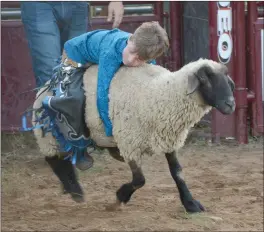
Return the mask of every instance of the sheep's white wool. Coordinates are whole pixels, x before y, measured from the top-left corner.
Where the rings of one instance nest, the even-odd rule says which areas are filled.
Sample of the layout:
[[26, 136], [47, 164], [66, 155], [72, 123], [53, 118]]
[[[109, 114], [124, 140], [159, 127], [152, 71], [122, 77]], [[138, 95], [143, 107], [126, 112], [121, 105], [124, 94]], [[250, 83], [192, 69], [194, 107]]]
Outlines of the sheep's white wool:
[[204, 65], [209, 65], [214, 69], [221, 69], [221, 65], [213, 61], [200, 59], [200, 60], [189, 64], [185, 66], [177, 72], [171, 72], [160, 66], [145, 64], [144, 66], [133, 68], [124, 67], [120, 68], [111, 83], [109, 98], [110, 98], [109, 109], [110, 116], [113, 126], [113, 137], [106, 137], [103, 126], [102, 121], [100, 120], [96, 104], [97, 74], [98, 68], [95, 66], [90, 67], [86, 72], [84, 76], [84, 87], [86, 91], [86, 122], [91, 131], [91, 136], [98, 145], [106, 147], [117, 146], [119, 147], [121, 155], [127, 160], [133, 159], [139, 161], [144, 153], [148, 154], [170, 152], [177, 150], [183, 146], [190, 128], [201, 119], [204, 115], [210, 111], [211, 107], [206, 105], [197, 93], [187, 96], [188, 82], [188, 76], [192, 76], [200, 68]]
[[[188, 77], [193, 76], [196, 71], [204, 65], [209, 65], [216, 71], [222, 69], [219, 63], [210, 60], [200, 59], [199, 61], [193, 62], [186, 65], [177, 72], [172, 72], [160, 66], [148, 64], [136, 68], [121, 67], [115, 76], [111, 83], [109, 96], [110, 100], [109, 107], [109, 112], [113, 127], [113, 137], [106, 137], [104, 131], [103, 124], [98, 113], [96, 101], [97, 79], [98, 66], [96, 65], [89, 67], [84, 75], [84, 86], [86, 97], [85, 119], [91, 133], [91, 138], [96, 142], [98, 146], [109, 147], [119, 146], [121, 156], [127, 161], [133, 159], [139, 162], [144, 153], [148, 154], [170, 152], [177, 150], [183, 146], [190, 128], [201, 119], [204, 115], [210, 111], [211, 107], [205, 104], [197, 92], [187, 96], [188, 86]], [[37, 129], [35, 132], [40, 149], [47, 155], [53, 153], [52, 145], [57, 142], [52, 137], [41, 138]], [[35, 102], [34, 106], [37, 107], [43, 98], [42, 96]]]

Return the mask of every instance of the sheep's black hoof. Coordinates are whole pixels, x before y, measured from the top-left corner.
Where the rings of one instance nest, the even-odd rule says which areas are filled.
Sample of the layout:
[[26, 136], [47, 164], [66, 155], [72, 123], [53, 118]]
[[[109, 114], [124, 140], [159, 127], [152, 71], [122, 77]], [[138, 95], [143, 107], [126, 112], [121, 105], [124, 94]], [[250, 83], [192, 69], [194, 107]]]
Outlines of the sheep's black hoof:
[[199, 201], [192, 199], [194, 200], [189, 201], [185, 201], [183, 205], [184, 205], [185, 208], [188, 213], [197, 213], [205, 211], [205, 208], [201, 205]]
[[75, 185], [71, 185], [71, 191], [67, 191], [62, 185], [62, 194], [70, 194], [72, 199], [76, 202], [79, 203], [83, 202], [85, 201], [84, 196], [84, 195], [83, 191], [80, 185], [78, 184], [73, 184]]
[[70, 193], [73, 200], [77, 203], [81, 203], [85, 201], [83, 194], [78, 193], [74, 192], [72, 192]]
[[78, 203], [84, 202], [84, 194], [82, 188], [78, 182], [79, 181], [72, 182], [71, 180], [70, 182], [71, 190], [70, 194], [73, 200]]
[[129, 201], [132, 195], [135, 191], [135, 189], [134, 189], [132, 184], [130, 183], [126, 183], [128, 184], [123, 184], [120, 189], [116, 192], [117, 199], [121, 202], [125, 204]]

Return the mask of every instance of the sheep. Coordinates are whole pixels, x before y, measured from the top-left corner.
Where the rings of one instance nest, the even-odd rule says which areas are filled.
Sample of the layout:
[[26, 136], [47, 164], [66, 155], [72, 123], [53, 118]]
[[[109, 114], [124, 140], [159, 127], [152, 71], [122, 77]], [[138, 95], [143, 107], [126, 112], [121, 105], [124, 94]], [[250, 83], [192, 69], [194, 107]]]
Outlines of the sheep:
[[[180, 196], [181, 202], [187, 211], [192, 213], [204, 211], [204, 207], [196, 200], [192, 196], [181, 174], [182, 169], [177, 158], [177, 154], [180, 148], [183, 147], [190, 128], [214, 107], [224, 114], [232, 114], [235, 109], [235, 102], [233, 94], [235, 84], [228, 75], [228, 70], [226, 66], [217, 62], [206, 59], [200, 59], [184, 66], [176, 72], [172, 72], [158, 65], [146, 64], [139, 67], [121, 67], [111, 82], [109, 93], [109, 113], [113, 126], [113, 137], [105, 137], [103, 125], [96, 106], [96, 95], [98, 66], [94, 65], [86, 70], [83, 79], [86, 98], [85, 117], [86, 124], [90, 131], [90, 136], [97, 146], [107, 148], [112, 158], [128, 163], [133, 175], [132, 182], [124, 184], [117, 190], [116, 195], [117, 201], [108, 208], [113, 210], [128, 202], [134, 192], [145, 185], [145, 178], [141, 168], [142, 155], [150, 155], [154, 154], [165, 155], [168, 163], [171, 175], [177, 186]], [[42, 152], [46, 154], [52, 154], [52, 148], [35, 132], [38, 144]], [[36, 100], [34, 107], [39, 107], [44, 96]], [[47, 140], [55, 140], [50, 136]]]

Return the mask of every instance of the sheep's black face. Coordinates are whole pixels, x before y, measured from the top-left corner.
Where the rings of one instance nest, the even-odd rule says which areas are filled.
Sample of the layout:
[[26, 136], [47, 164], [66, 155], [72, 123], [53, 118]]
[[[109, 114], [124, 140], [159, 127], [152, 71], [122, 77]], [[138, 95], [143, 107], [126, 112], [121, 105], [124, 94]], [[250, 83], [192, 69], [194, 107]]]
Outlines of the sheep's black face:
[[234, 82], [232, 80], [228, 75], [228, 71], [226, 66], [222, 65], [221, 69], [216, 71], [209, 66], [204, 66], [200, 68], [196, 74], [197, 79], [198, 79], [200, 84], [199, 89], [206, 103], [211, 106], [214, 107], [224, 114], [232, 114], [235, 110], [236, 105], [233, 93], [235, 86]]

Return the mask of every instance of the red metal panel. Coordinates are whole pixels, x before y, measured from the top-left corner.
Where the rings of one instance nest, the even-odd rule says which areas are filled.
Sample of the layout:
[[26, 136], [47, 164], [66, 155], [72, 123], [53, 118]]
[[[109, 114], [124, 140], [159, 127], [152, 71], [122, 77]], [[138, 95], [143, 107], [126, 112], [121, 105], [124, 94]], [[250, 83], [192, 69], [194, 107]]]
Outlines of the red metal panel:
[[20, 127], [21, 123], [21, 115], [33, 101], [35, 94], [32, 92], [25, 94], [19, 95], [23, 92], [35, 88], [35, 79], [33, 74], [31, 60], [26, 39], [25, 38], [24, 30], [21, 22], [13, 21], [1, 21], [1, 28], [2, 31], [1, 36], [1, 57], [2, 55], [1, 64], [1, 96], [2, 100], [1, 115], [2, 120], [1, 122], [2, 130], [16, 130]]
[[18, 1], [2, 1], [1, 4], [1, 8], [20, 8], [20, 2]]
[[[236, 136], [235, 129], [235, 114], [229, 115], [227, 116], [222, 114], [214, 109], [212, 111], [212, 138], [214, 142], [219, 142], [220, 137], [227, 137], [229, 136], [234, 137]], [[210, 34], [209, 33], [210, 47], [210, 58], [216, 61], [219, 61], [220, 59], [218, 56], [218, 42], [220, 37], [218, 35], [217, 18], [218, 2], [213, 2], [213, 1], [208, 3], [209, 5], [209, 24], [210, 30], [209, 28]], [[232, 52], [229, 62], [226, 64], [229, 70], [230, 75], [235, 81], [235, 73], [233, 67], [234, 59], [233, 54]], [[233, 29], [232, 31], [231, 30], [233, 36]], [[234, 25], [233, 23], [233, 27], [234, 29]]]

